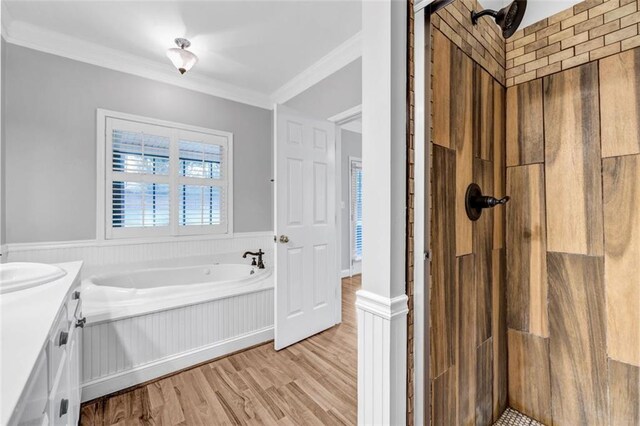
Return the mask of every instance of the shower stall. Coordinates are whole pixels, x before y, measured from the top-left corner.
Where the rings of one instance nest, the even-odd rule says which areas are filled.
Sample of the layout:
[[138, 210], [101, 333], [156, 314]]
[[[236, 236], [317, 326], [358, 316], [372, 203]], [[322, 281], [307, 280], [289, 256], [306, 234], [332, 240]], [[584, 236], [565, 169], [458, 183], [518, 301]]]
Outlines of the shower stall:
[[[479, 11], [477, 2], [469, 0], [435, 0], [424, 13], [424, 58], [425, 128], [424, 135], [425, 157], [431, 169], [425, 172], [426, 216], [430, 275], [426, 301], [424, 387], [428, 396], [417, 405], [430, 425], [542, 424], [549, 425], [640, 425], [640, 129], [640, 43], [637, 26], [638, 4], [610, 1], [587, 1], [520, 29], [527, 2], [518, 0], [498, 11]], [[495, 208], [472, 211], [469, 200], [491, 204]], [[544, 5], [530, 0], [528, 10]], [[607, 33], [605, 26], [618, 28]], [[494, 196], [491, 202], [480, 195]]]

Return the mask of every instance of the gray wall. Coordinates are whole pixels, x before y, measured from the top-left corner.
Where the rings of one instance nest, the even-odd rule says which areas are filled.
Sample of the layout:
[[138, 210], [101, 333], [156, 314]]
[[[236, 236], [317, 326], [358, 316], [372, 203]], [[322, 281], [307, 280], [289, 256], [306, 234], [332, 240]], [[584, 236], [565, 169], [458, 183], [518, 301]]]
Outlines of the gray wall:
[[234, 232], [266, 231], [273, 229], [272, 210], [272, 156], [271, 111], [227, 100], [139, 77], [8, 44], [3, 45], [2, 73], [7, 82], [3, 91], [5, 124], [2, 129], [6, 137], [6, 243], [94, 239], [96, 235], [96, 109], [101, 108], [232, 132], [234, 136]]
[[[350, 168], [349, 157], [362, 157], [362, 134], [344, 130], [341, 131], [341, 172], [342, 200], [344, 207], [342, 210], [341, 250], [342, 252], [341, 269], [345, 270], [350, 268], [350, 219], [349, 215], [350, 185]], [[367, 178], [363, 174], [363, 179]]]
[[335, 115], [361, 104], [362, 102], [362, 60], [359, 58], [322, 80], [296, 96], [285, 103], [289, 107], [308, 114], [319, 119], [327, 119]]

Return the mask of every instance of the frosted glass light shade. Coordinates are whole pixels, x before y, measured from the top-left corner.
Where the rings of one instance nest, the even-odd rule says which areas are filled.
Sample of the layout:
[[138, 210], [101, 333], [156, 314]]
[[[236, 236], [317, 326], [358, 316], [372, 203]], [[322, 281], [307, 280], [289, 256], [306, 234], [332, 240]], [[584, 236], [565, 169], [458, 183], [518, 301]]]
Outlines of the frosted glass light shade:
[[196, 55], [189, 51], [181, 48], [171, 48], [167, 50], [167, 56], [182, 75], [183, 74], [188, 71], [197, 63], [198, 59]]

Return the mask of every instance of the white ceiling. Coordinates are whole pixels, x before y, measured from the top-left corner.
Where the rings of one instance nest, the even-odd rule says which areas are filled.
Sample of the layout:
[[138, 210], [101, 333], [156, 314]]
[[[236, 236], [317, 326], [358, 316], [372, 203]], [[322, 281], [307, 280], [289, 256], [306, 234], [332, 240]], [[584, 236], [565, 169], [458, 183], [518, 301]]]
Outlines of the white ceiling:
[[[361, 0], [259, 0], [255, 1], [233, 0], [200, 1], [172, 0], [117, 1], [75, 0], [2, 0], [3, 36], [10, 42], [102, 66], [149, 77], [219, 96], [264, 107], [284, 102], [320, 118], [327, 118], [359, 104], [361, 99], [361, 62], [356, 59], [360, 56]], [[186, 37], [192, 41], [191, 50], [199, 56], [200, 62], [185, 76], [180, 76], [165, 56], [166, 49], [174, 46], [174, 37]], [[521, 29], [576, 4], [580, 0], [529, 0]], [[511, 0], [480, 0], [484, 8], [498, 9], [509, 4]]]
[[[203, 82], [214, 81], [249, 92], [270, 95], [337, 48], [357, 36], [361, 29], [361, 4], [359, 0], [273, 1], [96, 1], [92, 0], [52, 1], [3, 0], [3, 25], [7, 40], [30, 47], [56, 40], [60, 50], [72, 41], [80, 41], [75, 48], [77, 57], [105, 48], [105, 52], [118, 52], [153, 66], [155, 71], [177, 72], [165, 56], [166, 49], [174, 47], [173, 38], [186, 37], [192, 41], [191, 50], [199, 56], [199, 62], [183, 79]], [[49, 46], [40, 50], [56, 52], [54, 47]]]
[[[522, 29], [541, 20], [551, 16], [581, 2], [581, 0], [528, 0], [526, 12], [520, 27]], [[503, 7], [512, 2], [512, 0], [481, 0], [480, 3], [484, 8], [498, 10]]]

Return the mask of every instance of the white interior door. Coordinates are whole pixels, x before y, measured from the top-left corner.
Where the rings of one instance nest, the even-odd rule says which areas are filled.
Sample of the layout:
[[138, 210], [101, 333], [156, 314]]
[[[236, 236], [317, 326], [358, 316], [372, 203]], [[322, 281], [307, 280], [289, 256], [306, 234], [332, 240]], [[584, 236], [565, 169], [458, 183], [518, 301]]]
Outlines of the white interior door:
[[340, 283], [336, 244], [335, 125], [327, 121], [314, 119], [285, 107], [278, 105], [275, 110], [275, 229], [277, 237], [276, 248], [275, 325], [275, 349], [279, 350], [335, 325], [336, 311], [340, 305]]

